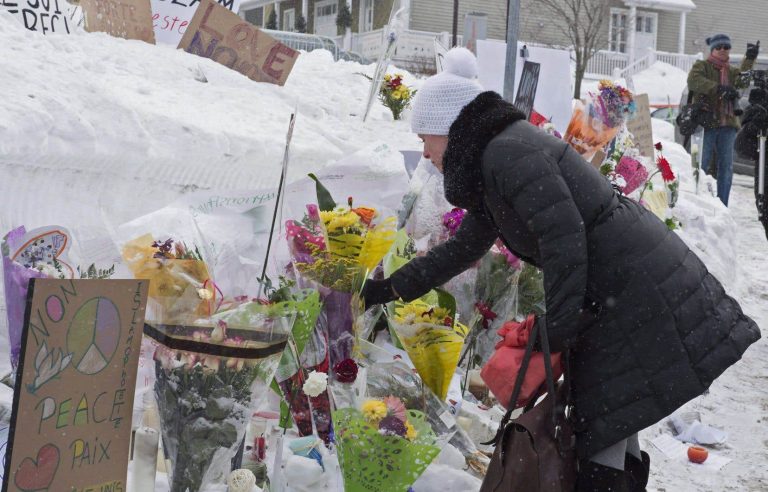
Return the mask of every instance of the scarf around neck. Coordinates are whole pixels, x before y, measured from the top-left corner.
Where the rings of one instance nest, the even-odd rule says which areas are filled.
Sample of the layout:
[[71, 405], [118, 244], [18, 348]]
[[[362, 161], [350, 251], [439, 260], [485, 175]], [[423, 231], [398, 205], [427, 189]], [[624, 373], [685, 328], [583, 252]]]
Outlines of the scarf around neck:
[[[730, 77], [730, 64], [728, 60], [723, 61], [715, 57], [714, 54], [710, 54], [707, 60], [710, 63], [720, 72], [720, 79], [719, 84], [725, 86], [731, 86]], [[720, 99], [718, 105], [720, 106], [721, 124], [725, 124], [725, 120], [729, 117], [734, 116], [734, 109], [733, 102]]]
[[482, 161], [483, 154], [490, 141], [514, 122], [526, 119], [525, 115], [495, 92], [488, 91], [480, 94], [471, 102], [465, 106], [449, 130], [448, 143], [443, 160], [444, 187], [446, 200], [456, 207], [472, 210], [476, 210], [482, 207], [484, 192], [483, 188]]

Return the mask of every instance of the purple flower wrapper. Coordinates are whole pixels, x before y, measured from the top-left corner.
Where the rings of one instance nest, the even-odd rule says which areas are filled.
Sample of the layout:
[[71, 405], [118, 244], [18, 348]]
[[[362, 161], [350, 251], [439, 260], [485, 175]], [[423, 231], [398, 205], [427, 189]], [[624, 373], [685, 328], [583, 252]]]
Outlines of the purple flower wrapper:
[[30, 278], [47, 278], [44, 274], [35, 270], [28, 269], [19, 264], [12, 261], [7, 256], [3, 256], [3, 269], [5, 296], [8, 322], [8, 331], [11, 350], [10, 354], [12, 367], [16, 369], [20, 352], [26, 302], [29, 283]]

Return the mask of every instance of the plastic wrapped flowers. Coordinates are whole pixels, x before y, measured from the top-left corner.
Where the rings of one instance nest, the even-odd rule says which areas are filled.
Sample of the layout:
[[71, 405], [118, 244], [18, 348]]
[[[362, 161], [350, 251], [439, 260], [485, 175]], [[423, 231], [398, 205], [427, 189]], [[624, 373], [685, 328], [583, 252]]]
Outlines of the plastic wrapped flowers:
[[356, 492], [382, 490], [405, 492], [420, 476], [456, 431], [455, 422], [445, 406], [419, 379], [408, 366], [400, 361], [393, 361], [390, 354], [373, 355], [378, 349], [362, 341], [360, 368], [354, 382], [342, 383], [336, 377], [331, 383], [334, 405], [333, 418], [338, 454], [344, 480], [344, 492]]
[[624, 87], [603, 79], [599, 84], [597, 94], [590, 94], [590, 100], [586, 106], [579, 103], [575, 108], [564, 139], [586, 159], [590, 159], [596, 152], [604, 147], [616, 136], [627, 119], [633, 117], [636, 111], [636, 106], [632, 93]]
[[393, 316], [389, 316], [389, 322], [424, 382], [440, 399], [445, 399], [454, 373], [456, 369], [468, 330], [466, 326], [455, 320], [455, 302], [449, 294], [442, 292], [436, 297], [451, 298], [448, 302], [437, 302], [433, 304], [420, 300], [405, 304], [396, 305]]
[[[155, 392], [161, 424], [163, 446], [172, 466], [169, 475], [171, 492], [196, 492], [215, 481], [219, 481], [229, 473], [233, 458], [244, 435], [251, 411], [259, 399], [265, 397], [283, 351], [294, 319], [294, 313], [290, 304], [262, 305], [248, 303], [228, 313], [218, 314], [214, 327], [205, 327], [170, 325], [146, 326], [145, 333], [160, 343], [155, 354], [156, 375]], [[247, 326], [238, 324], [247, 319]]]
[[386, 215], [374, 208], [353, 206], [352, 197], [348, 198], [346, 207], [337, 205], [328, 190], [311, 174], [317, 185], [317, 206], [309, 204], [302, 220], [290, 220], [286, 223], [287, 237], [294, 266], [301, 286], [315, 288], [320, 292], [323, 304], [324, 324], [320, 329], [327, 334], [330, 367], [351, 357], [355, 341], [355, 321], [363, 311], [358, 295], [369, 272], [375, 268], [389, 250], [396, 237], [396, 217]]

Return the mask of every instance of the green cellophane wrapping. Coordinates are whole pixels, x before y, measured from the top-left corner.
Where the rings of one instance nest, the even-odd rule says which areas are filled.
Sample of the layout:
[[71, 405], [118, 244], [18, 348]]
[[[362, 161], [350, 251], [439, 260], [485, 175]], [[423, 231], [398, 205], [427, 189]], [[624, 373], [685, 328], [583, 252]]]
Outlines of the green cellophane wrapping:
[[407, 419], [415, 428], [417, 435], [413, 442], [398, 436], [380, 434], [378, 429], [367, 422], [361, 412], [354, 408], [344, 408], [333, 412], [333, 420], [339, 458], [345, 485], [345, 492], [377, 492], [381, 491], [406, 492], [440, 452], [435, 434], [426, 420], [425, 414], [416, 410], [407, 410]]

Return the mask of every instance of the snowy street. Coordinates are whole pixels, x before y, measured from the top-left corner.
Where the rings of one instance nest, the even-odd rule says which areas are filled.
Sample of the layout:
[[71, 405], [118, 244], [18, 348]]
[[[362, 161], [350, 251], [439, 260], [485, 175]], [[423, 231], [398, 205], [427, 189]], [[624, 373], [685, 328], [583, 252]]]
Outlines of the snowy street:
[[739, 300], [744, 311], [756, 321], [761, 328], [763, 338], [749, 349], [740, 363], [731, 368], [712, 385], [710, 393], [692, 401], [680, 411], [700, 411], [702, 422], [721, 428], [728, 433], [728, 440], [718, 452], [734, 460], [719, 472], [701, 470], [686, 461], [674, 462], [666, 459], [648, 442], [668, 427], [662, 422], [641, 434], [641, 446], [651, 454], [651, 478], [648, 490], [667, 491], [747, 491], [754, 492], [768, 490], [768, 348], [768, 245], [762, 227], [756, 218], [753, 190], [753, 177], [736, 175], [729, 208], [738, 226], [738, 236], [732, 239], [738, 251], [738, 260], [732, 264], [739, 272], [738, 288], [733, 294]]

